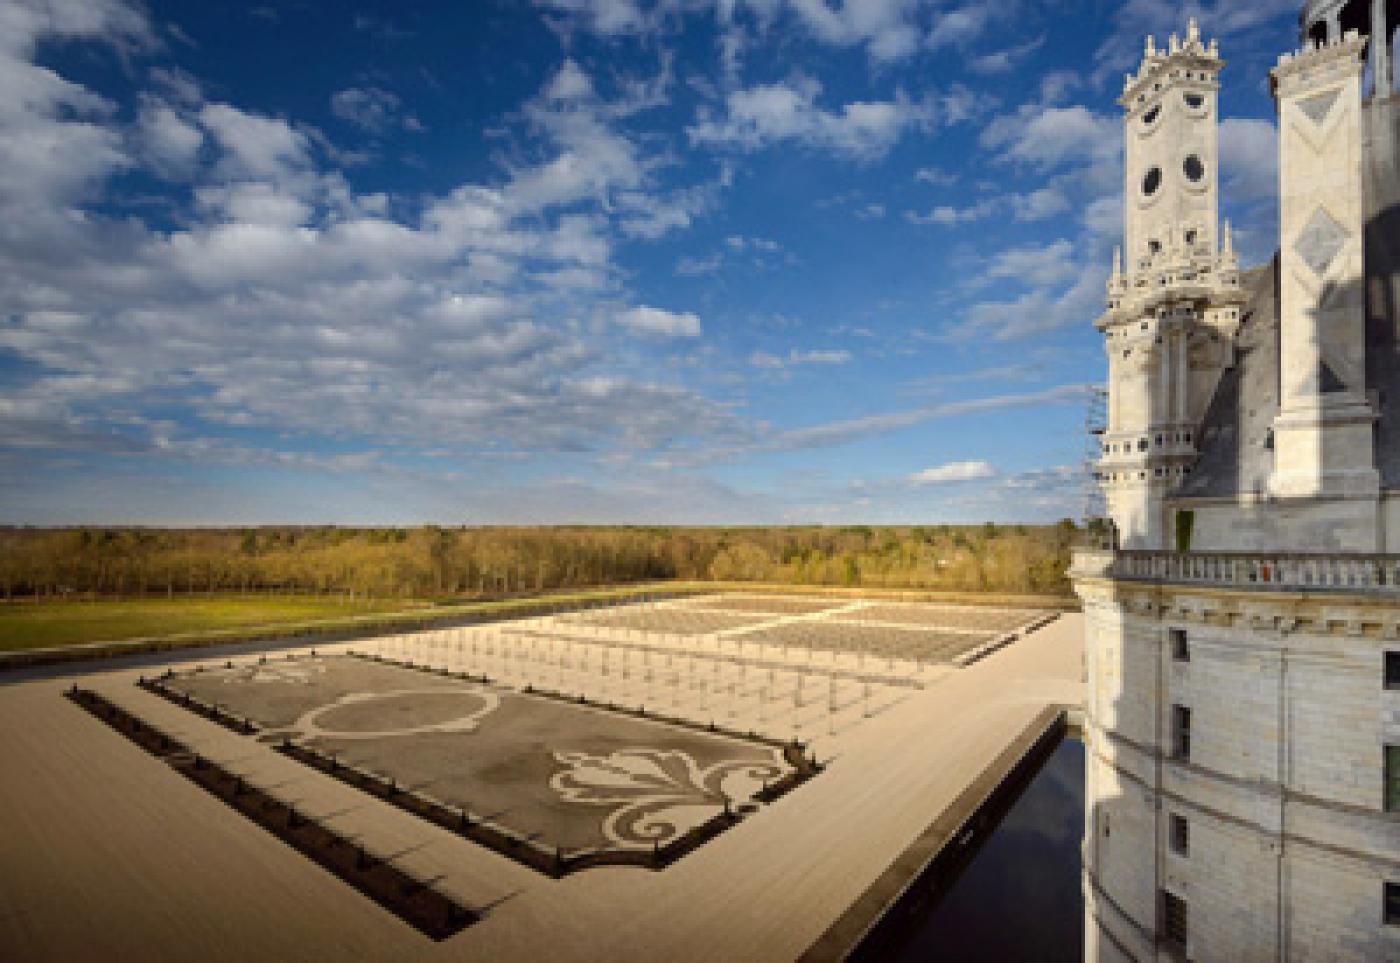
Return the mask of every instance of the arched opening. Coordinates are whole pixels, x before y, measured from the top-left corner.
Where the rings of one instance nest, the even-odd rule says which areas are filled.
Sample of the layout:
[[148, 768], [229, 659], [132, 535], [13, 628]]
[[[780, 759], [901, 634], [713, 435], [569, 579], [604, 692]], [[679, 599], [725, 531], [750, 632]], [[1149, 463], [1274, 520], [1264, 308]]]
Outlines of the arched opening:
[[1351, 0], [1342, 7], [1340, 17], [1341, 35], [1343, 36], [1350, 31], [1354, 30], [1364, 36], [1368, 36], [1372, 33], [1371, 0]]
[[[1352, 30], [1370, 41], [1366, 55], [1370, 74], [1369, 88], [1384, 94], [1394, 90], [1400, 74], [1396, 64], [1396, 34], [1400, 24], [1400, 0], [1314, 0], [1305, 7], [1303, 19], [1303, 41], [1322, 44], [1340, 39]], [[1384, 76], [1376, 77], [1377, 68], [1383, 68]]]

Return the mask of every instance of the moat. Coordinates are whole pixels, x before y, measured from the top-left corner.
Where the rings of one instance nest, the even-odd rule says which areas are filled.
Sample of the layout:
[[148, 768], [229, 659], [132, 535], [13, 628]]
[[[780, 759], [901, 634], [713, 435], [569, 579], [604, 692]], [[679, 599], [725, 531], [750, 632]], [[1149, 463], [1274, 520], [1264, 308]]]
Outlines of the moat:
[[944, 960], [1028, 959], [1051, 961], [1080, 961], [1083, 954], [1083, 903], [1081, 885], [1085, 757], [1083, 741], [1068, 736], [1052, 751], [941, 899], [912, 918], [889, 959], [913, 962], [933, 958]]

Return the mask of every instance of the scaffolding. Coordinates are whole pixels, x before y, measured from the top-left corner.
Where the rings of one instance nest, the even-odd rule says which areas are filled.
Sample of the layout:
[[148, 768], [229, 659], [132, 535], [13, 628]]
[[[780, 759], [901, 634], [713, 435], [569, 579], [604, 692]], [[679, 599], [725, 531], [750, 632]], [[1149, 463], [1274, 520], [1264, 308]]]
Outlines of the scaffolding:
[[1098, 475], [1098, 463], [1102, 450], [1102, 437], [1107, 428], [1108, 391], [1104, 385], [1090, 385], [1086, 393], [1083, 434], [1082, 482], [1083, 486], [1082, 521], [1087, 529], [1107, 516], [1106, 503]]

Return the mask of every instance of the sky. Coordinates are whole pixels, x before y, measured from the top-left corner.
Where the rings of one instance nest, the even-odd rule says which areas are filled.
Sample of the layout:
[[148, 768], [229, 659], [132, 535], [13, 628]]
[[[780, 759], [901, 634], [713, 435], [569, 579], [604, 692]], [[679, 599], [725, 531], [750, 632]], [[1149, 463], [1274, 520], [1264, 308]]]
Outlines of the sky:
[[1276, 130], [1267, 69], [1296, 42], [1297, 0], [1218, 0], [1214, 3], [1075, 0], [476, 0], [469, 2], [0, 0], [0, 524], [915, 524], [1052, 521], [1082, 512], [1085, 388], [1104, 379], [1103, 343], [1092, 327], [1122, 224], [1121, 85], [1150, 32], [1162, 42], [1195, 14], [1226, 57], [1221, 106], [1221, 200], [1245, 263], [1262, 263], [1276, 247]]

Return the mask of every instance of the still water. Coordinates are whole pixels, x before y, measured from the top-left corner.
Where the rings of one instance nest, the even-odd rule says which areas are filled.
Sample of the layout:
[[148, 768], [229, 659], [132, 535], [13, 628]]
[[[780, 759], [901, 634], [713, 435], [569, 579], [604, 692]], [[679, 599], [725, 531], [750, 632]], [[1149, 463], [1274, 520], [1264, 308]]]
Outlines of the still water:
[[887, 958], [901, 961], [958, 960], [1078, 961], [1082, 958], [1083, 910], [1080, 851], [1084, 822], [1084, 745], [1079, 739], [1065, 738], [1053, 752], [943, 898], [904, 932], [898, 949]]

